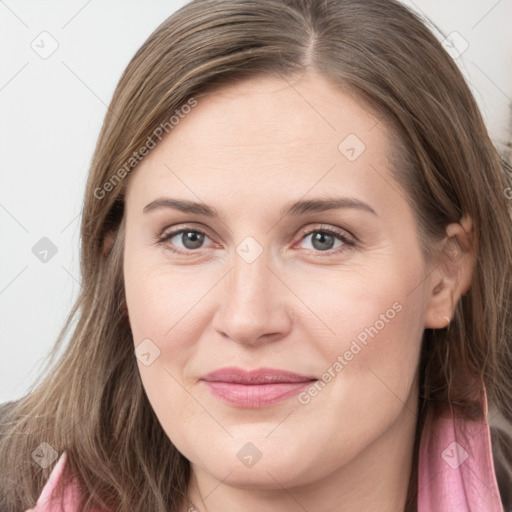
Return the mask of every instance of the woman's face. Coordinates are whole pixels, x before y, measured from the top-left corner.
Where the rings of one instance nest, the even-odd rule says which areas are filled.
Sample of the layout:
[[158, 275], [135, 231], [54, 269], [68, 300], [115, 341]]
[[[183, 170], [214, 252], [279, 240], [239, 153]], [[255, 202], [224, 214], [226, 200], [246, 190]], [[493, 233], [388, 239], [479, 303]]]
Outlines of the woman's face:
[[[127, 186], [124, 270], [127, 303], [141, 378], [150, 403], [169, 438], [192, 464], [195, 471], [218, 481], [261, 489], [305, 485], [390, 449], [411, 441], [415, 423], [419, 350], [430, 292], [413, 213], [389, 168], [384, 124], [318, 75], [308, 74], [294, 83], [272, 79], [250, 80], [195, 99], [198, 103], [138, 165]], [[340, 202], [334, 208], [321, 207], [327, 199]], [[261, 369], [260, 375], [242, 373]], [[178, 207], [165, 206], [173, 200]]]

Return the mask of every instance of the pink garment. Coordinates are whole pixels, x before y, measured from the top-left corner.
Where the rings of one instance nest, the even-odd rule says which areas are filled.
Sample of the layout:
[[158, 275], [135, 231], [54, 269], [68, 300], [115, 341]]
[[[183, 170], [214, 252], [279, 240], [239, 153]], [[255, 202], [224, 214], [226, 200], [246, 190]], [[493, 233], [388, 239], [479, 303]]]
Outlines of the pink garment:
[[[487, 421], [487, 401], [484, 394], [484, 406], [485, 416], [483, 420], [477, 422], [446, 417], [437, 418], [430, 428], [423, 431], [420, 446], [418, 474], [418, 512], [504, 512], [497, 483], [492, 455], [490, 431]], [[34, 508], [25, 512], [78, 512], [79, 489], [75, 480], [66, 490], [64, 508], [60, 508], [58, 501], [51, 500], [51, 495], [65, 467], [68, 454], [64, 451], [61, 455]]]
[[487, 398], [484, 390], [482, 398], [484, 417], [481, 421], [470, 421], [448, 415], [436, 418], [434, 424], [423, 432], [420, 445], [418, 476], [418, 512], [504, 512], [496, 477], [492, 452], [490, 429], [487, 422], [488, 414]]
[[[67, 461], [67, 452], [63, 451], [56, 465], [53, 469], [48, 480], [45, 485], [37, 501], [35, 508], [28, 509], [26, 512], [79, 512], [80, 489], [75, 479], [71, 484], [66, 487], [63, 503], [61, 509], [60, 500], [51, 496], [65, 469]], [[98, 510], [94, 512], [102, 512], [104, 511]]]

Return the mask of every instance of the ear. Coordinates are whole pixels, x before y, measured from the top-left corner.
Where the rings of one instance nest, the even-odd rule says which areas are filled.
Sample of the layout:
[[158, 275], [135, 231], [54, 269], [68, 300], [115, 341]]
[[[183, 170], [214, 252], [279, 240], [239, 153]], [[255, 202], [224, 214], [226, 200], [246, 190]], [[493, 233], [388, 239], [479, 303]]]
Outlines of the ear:
[[428, 283], [428, 289], [427, 306], [425, 312], [425, 328], [437, 329], [447, 327], [451, 320], [460, 297], [468, 291], [471, 285], [475, 261], [474, 244], [474, 232], [472, 220], [466, 216], [458, 223], [449, 224], [446, 229], [446, 235], [439, 253], [436, 267], [429, 276]]

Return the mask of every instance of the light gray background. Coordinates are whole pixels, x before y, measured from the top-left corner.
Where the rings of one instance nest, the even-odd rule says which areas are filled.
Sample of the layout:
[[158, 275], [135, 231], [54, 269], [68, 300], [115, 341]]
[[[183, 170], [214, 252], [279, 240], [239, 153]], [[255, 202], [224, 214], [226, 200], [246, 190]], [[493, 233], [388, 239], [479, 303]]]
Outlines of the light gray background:
[[[21, 397], [40, 370], [42, 358], [51, 348], [80, 288], [79, 263], [79, 218], [88, 167], [107, 106], [122, 72], [135, 52], [149, 35], [166, 17], [187, 2], [182, 0], [123, 1], [119, 0], [28, 1], [0, 0], [0, 142], [1, 148], [0, 185], [0, 228], [2, 235], [0, 258], [0, 403]], [[455, 31], [470, 45], [457, 61], [467, 78], [481, 108], [492, 138], [501, 150], [506, 142], [512, 99], [512, 2], [508, 0], [417, 0], [404, 2], [428, 17], [447, 35]], [[31, 251], [42, 237], [48, 237], [57, 248], [57, 253], [44, 264]], [[58, 49], [48, 57], [44, 53], [58, 44]], [[445, 37], [434, 30], [440, 41]]]

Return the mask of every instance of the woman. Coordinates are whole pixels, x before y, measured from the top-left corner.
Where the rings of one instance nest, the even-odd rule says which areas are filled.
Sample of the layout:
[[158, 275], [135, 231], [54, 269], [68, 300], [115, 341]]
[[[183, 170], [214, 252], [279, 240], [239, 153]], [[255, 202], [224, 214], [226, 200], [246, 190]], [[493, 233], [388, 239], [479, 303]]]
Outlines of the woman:
[[512, 336], [510, 179], [488, 135], [478, 108], [457, 66], [415, 14], [393, 0], [224, 0], [191, 2], [170, 17], [147, 40], [129, 64], [115, 92], [96, 146], [87, 186], [82, 222], [82, 292], [56, 345], [56, 351], [74, 317], [78, 318], [68, 348], [44, 378], [4, 413], [0, 453], [3, 461], [1, 511], [56, 511], [61, 494], [68, 510], [141, 511], [308, 510], [502, 511], [511, 507]]

